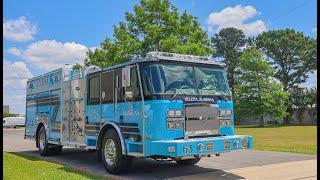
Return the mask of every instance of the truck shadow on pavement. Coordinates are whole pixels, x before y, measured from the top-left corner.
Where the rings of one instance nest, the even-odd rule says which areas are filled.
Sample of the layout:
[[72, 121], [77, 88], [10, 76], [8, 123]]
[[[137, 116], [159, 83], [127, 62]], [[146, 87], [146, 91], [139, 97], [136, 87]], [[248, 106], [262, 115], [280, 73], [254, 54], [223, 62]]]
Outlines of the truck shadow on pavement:
[[[224, 171], [225, 170], [201, 167], [197, 165], [189, 166], [184, 166], [176, 164], [174, 161], [157, 161], [150, 159], [136, 159], [134, 160], [131, 168], [124, 172], [120, 175], [114, 175], [108, 174], [101, 162], [97, 161], [95, 152], [89, 152], [85, 150], [73, 149], [64, 149], [62, 153], [58, 155], [51, 155], [44, 157], [40, 156], [38, 151], [28, 151], [14, 152], [14, 154], [32, 161], [38, 161], [38, 159], [32, 157], [37, 157], [44, 160], [56, 163], [60, 163], [64, 165], [61, 169], [66, 171], [70, 171], [75, 172], [71, 169], [89, 173], [95, 175], [104, 176], [105, 178], [118, 179], [166, 179], [170, 178], [179, 179], [213, 179], [211, 178], [220, 179], [244, 179], [244, 178], [235, 174]], [[25, 156], [25, 154], [30, 156]]]

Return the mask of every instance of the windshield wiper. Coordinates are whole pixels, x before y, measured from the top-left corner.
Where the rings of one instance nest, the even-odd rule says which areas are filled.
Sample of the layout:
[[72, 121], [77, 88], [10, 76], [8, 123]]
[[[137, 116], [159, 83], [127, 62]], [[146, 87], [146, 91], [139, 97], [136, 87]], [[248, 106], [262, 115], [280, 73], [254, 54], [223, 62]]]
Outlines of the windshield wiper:
[[188, 87], [184, 85], [176, 91], [173, 95], [174, 96], [170, 97], [170, 100], [173, 100], [178, 94], [182, 89], [188, 88]]

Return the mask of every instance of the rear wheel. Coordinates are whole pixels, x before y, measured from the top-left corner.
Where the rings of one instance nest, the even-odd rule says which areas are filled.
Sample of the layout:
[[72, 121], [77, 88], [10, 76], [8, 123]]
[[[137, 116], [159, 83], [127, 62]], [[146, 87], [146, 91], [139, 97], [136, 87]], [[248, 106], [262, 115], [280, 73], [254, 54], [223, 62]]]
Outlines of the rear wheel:
[[49, 154], [49, 145], [46, 138], [46, 134], [44, 126], [42, 126], [39, 131], [37, 138], [38, 138], [37, 143], [38, 141], [38, 146], [40, 154], [40, 155], [45, 156]]
[[113, 174], [117, 174], [128, 167], [130, 167], [129, 166], [131, 162], [130, 158], [122, 154], [122, 150], [121, 143], [119, 137], [117, 133], [114, 129], [109, 129], [105, 134], [102, 143], [101, 155], [105, 168], [109, 173]]
[[183, 160], [179, 160], [175, 161], [178, 163], [176, 164], [183, 165], [193, 165], [199, 162], [201, 159], [199, 156], [198, 158], [190, 159]]

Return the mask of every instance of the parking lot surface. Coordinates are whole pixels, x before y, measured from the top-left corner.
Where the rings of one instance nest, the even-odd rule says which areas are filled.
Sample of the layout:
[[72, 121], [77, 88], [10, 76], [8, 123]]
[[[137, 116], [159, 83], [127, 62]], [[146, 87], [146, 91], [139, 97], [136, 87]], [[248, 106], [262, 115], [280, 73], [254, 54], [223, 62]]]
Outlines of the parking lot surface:
[[42, 159], [54, 162], [62, 163], [84, 171], [114, 179], [317, 179], [317, 156], [290, 153], [274, 152], [250, 150], [230, 152], [222, 154], [218, 157], [214, 156], [207, 158], [202, 158], [200, 162], [193, 166], [178, 166], [175, 162], [161, 161], [157, 161], [149, 159], [139, 159], [135, 160], [131, 169], [121, 175], [111, 175], [106, 172], [102, 164], [96, 160], [96, 154], [89, 151], [70, 148], [64, 148], [63, 152], [59, 155], [43, 157], [40, 156], [35, 146], [35, 141], [27, 140], [23, 139], [24, 131], [23, 127], [18, 129], [3, 129], [4, 151], [9, 152], [23, 153], [39, 157]]

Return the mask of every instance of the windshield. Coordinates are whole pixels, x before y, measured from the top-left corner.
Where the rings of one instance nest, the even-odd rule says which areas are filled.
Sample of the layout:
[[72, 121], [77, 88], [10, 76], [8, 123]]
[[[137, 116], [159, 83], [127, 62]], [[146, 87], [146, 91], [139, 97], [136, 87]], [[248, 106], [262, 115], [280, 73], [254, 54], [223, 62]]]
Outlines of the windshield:
[[192, 95], [230, 95], [228, 84], [226, 80], [226, 76], [224, 70], [206, 66], [196, 65], [189, 65], [167, 64], [146, 64], [141, 66], [141, 77], [144, 91], [145, 95], [160, 94], [175, 94], [173, 93]]

